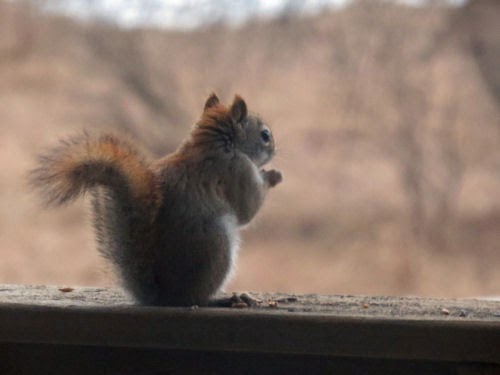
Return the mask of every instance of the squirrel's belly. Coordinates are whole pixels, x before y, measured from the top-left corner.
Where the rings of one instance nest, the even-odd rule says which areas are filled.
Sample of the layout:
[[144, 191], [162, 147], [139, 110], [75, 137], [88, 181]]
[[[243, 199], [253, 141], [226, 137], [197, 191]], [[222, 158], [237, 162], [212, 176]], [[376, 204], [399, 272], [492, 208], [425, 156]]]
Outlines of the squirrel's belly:
[[229, 244], [229, 269], [223, 282], [221, 288], [222, 289], [227, 282], [231, 279], [235, 271], [236, 263], [237, 258], [239, 250], [239, 244], [240, 240], [238, 222], [236, 216], [231, 214], [224, 214], [220, 220], [226, 234]]

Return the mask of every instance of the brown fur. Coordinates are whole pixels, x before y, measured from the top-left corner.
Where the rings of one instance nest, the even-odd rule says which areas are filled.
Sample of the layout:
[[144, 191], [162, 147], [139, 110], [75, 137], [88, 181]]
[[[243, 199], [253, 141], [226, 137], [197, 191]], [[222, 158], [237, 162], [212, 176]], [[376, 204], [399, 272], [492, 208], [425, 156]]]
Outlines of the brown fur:
[[93, 195], [94, 223], [100, 252], [115, 264], [126, 288], [143, 304], [176, 305], [206, 304], [224, 282], [233, 265], [239, 226], [249, 223], [261, 206], [268, 189], [281, 181], [281, 174], [275, 170], [265, 171], [259, 168], [271, 159], [274, 153], [274, 141], [268, 127], [256, 116], [248, 114], [246, 104], [242, 98], [237, 95], [229, 108], [222, 105], [213, 93], [206, 101], [203, 114], [189, 136], [176, 152], [156, 161], [151, 161], [141, 155], [131, 143], [112, 135], [93, 137], [87, 134], [67, 140], [39, 158], [39, 167], [32, 172], [32, 184], [41, 190], [50, 204], [63, 204], [90, 189]]

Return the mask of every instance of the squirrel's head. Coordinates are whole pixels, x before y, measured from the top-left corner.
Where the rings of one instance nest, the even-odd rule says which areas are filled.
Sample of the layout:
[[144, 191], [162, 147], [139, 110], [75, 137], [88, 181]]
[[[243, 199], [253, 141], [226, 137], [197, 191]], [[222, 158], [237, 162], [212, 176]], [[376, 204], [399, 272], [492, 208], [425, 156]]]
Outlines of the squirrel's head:
[[233, 101], [229, 108], [222, 105], [215, 94], [211, 94], [206, 101], [202, 118], [198, 124], [198, 127], [204, 128], [210, 124], [219, 128], [221, 139], [225, 152], [239, 151], [245, 154], [259, 167], [270, 161], [274, 154], [275, 148], [273, 135], [269, 127], [256, 115], [249, 113], [245, 101], [238, 95], [235, 96]]

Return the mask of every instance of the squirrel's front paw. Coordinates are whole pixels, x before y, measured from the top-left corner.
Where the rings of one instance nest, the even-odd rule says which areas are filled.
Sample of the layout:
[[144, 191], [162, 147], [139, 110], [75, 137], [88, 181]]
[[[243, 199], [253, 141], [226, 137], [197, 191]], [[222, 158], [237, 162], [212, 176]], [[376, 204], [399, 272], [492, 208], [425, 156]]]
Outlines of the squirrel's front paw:
[[273, 187], [275, 186], [283, 180], [281, 172], [278, 171], [273, 169], [268, 171], [263, 170], [262, 172], [264, 179], [267, 183], [269, 187]]

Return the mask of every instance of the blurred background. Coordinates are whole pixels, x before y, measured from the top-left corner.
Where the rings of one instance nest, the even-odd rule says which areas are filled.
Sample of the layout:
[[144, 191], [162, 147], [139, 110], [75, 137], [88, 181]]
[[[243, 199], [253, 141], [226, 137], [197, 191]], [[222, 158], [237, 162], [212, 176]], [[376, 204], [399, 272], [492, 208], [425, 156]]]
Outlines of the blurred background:
[[273, 128], [279, 152], [271, 165], [284, 173], [284, 182], [271, 192], [256, 220], [244, 233], [238, 269], [227, 289], [308, 293], [379, 294], [457, 297], [500, 295], [500, 2], [493, 0], [446, 1], [298, 1], [294, 0], [252, 1], [197, 0], [189, 1], [0, 1], [0, 283], [42, 283], [64, 285], [114, 285], [113, 275], [95, 250], [88, 203], [85, 199], [58, 210], [46, 210], [26, 185], [26, 172], [34, 166], [35, 155], [66, 135], [86, 130], [119, 129], [136, 137], [157, 156], [173, 151], [200, 115], [206, 95], [214, 89], [226, 103], [238, 92]]

